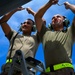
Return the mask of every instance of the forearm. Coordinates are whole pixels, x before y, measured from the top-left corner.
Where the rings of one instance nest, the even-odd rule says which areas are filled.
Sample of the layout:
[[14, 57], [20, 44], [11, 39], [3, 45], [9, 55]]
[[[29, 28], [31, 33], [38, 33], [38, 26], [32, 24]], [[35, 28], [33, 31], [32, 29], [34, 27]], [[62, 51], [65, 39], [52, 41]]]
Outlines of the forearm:
[[31, 9], [31, 13], [34, 17], [35, 13], [33, 10], [32, 11]]
[[36, 14], [36, 16], [42, 18], [44, 14], [51, 5], [52, 7], [52, 4], [49, 0], [49, 2], [40, 8]]
[[27, 9], [26, 7], [27, 12], [32, 15], [35, 16], [36, 11], [35, 13], [29, 6]]
[[14, 10], [13, 11], [6, 14], [1, 18], [0, 22], [2, 29], [6, 36], [7, 35], [8, 37], [9, 32], [10, 34], [11, 29], [9, 25], [8, 26], [7, 22], [10, 18], [16, 11], [16, 9]]
[[34, 19], [35, 17], [35, 21], [38, 32], [40, 32], [43, 24], [43, 19], [42, 18], [47, 9], [52, 5], [49, 1], [48, 3], [41, 7], [38, 11], [39, 12], [36, 12]]
[[37, 11], [39, 12], [36, 12], [35, 17], [34, 15], [36, 25], [38, 32], [40, 32], [43, 24], [44, 23], [46, 24], [46, 20], [45, 23], [44, 20], [42, 18], [45, 13], [48, 9], [50, 7], [55, 4], [57, 4], [58, 0], [51, 0], [48, 2]]
[[17, 10], [14, 10], [6, 14], [1, 18], [0, 23], [0, 24], [8, 21], [10, 18]]
[[70, 2], [65, 2], [64, 4], [66, 9], [70, 9], [74, 14], [75, 12], [75, 5], [68, 3]]
[[75, 5], [70, 4], [69, 7], [69, 8], [75, 15]]

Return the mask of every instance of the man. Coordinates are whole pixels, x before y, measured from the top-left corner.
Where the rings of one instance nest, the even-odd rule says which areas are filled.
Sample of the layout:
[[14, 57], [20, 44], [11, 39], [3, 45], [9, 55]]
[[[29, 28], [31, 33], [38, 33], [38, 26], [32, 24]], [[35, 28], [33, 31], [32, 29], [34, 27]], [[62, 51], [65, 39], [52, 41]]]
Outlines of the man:
[[[66, 28], [65, 30], [64, 28], [64, 24], [65, 22], [66, 24], [65, 18], [64, 16], [58, 14], [53, 16], [51, 24], [52, 30], [48, 28], [44, 25], [43, 26], [43, 22], [42, 18], [45, 13], [48, 9], [50, 7], [53, 5], [57, 4], [58, 2], [58, 0], [49, 0], [46, 4], [39, 9], [35, 15], [35, 21], [37, 29], [39, 33], [39, 35], [43, 44], [44, 50], [45, 60], [46, 68], [45, 72], [41, 73], [41, 75], [74, 75], [74, 69], [72, 64], [70, 63], [72, 63], [70, 59], [72, 58], [70, 58], [71, 56], [72, 48], [75, 38], [75, 19], [74, 17], [72, 25], [68, 28], [67, 27], [68, 26], [69, 22], [68, 20], [67, 25], [66, 27], [66, 25], [65, 23]], [[67, 2], [64, 3], [66, 9], [69, 9], [75, 13], [75, 5], [73, 5]]]
[[[8, 39], [10, 43], [10, 46], [9, 51], [7, 57], [7, 61], [8, 61], [6, 66], [5, 67], [3, 74], [4, 75], [8, 75], [7, 69], [7, 67], [9, 71], [8, 65], [9, 67], [9, 61], [10, 63], [9, 58], [12, 58], [17, 50], [21, 50], [24, 54], [24, 56], [25, 58], [30, 57], [34, 57], [37, 50], [37, 48], [39, 44], [40, 41], [39, 40], [38, 34], [34, 35], [31, 35], [31, 32], [35, 31], [35, 29], [34, 24], [35, 24], [33, 20], [32, 19], [28, 19], [23, 23], [22, 24], [20, 30], [21, 30], [23, 34], [22, 35], [20, 34], [17, 35], [17, 32], [11, 29], [9, 25], [8, 26], [7, 22], [14, 13], [21, 10], [24, 10], [24, 8], [20, 7], [10, 12], [3, 16], [1, 20], [0, 21], [1, 26], [5, 34], [5, 35]], [[25, 10], [30, 11], [34, 14], [36, 12], [32, 12], [32, 10], [28, 8]], [[15, 75], [22, 75], [19, 73], [15, 73]], [[10, 53], [11, 51], [11, 55]]]

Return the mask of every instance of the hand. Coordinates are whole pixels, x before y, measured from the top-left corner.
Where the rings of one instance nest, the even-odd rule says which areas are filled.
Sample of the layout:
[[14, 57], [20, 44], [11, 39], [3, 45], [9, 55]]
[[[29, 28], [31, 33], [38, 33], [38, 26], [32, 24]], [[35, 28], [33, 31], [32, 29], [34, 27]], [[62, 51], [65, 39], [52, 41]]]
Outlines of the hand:
[[65, 8], [68, 9], [69, 9], [69, 7], [70, 3], [68, 2], [64, 2]]
[[27, 8], [26, 9], [29, 14], [33, 13], [32, 12], [32, 9], [29, 7]]
[[26, 9], [22, 7], [18, 7], [18, 8], [14, 10], [19, 11]]
[[50, 0], [49, 2], [53, 4], [57, 4], [59, 0]]

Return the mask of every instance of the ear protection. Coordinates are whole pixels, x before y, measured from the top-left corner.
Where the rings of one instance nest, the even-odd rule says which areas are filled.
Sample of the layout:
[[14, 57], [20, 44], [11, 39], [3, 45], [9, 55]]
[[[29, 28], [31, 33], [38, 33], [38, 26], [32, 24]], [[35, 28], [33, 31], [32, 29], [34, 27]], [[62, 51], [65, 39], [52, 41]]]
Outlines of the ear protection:
[[[67, 27], [69, 26], [70, 22], [65, 16], [63, 16], [64, 18], [63, 23], [64, 27], [68, 28]], [[49, 24], [48, 27], [50, 30], [53, 30], [52, 24]]]
[[66, 27], [68, 27], [70, 23], [70, 22], [64, 15], [63, 18], [64, 16], [63, 25]]
[[35, 32], [36, 30], [36, 25], [33, 25], [32, 28], [32, 32]]

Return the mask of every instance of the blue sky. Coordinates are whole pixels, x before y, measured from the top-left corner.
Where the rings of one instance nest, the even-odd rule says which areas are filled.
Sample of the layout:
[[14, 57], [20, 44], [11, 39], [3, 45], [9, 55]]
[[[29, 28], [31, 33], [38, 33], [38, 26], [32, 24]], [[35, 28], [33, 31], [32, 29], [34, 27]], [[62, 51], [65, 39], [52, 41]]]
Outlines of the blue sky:
[[[55, 5], [53, 6], [47, 10], [47, 11], [44, 16], [43, 16], [47, 23], [47, 27], [48, 25], [51, 21], [52, 16], [56, 14], [60, 14], [66, 16], [70, 21], [70, 23], [71, 25], [74, 15], [70, 10], [66, 10], [63, 4], [62, 6], [61, 6]], [[22, 11], [17, 12], [12, 16], [8, 22], [11, 28], [15, 29], [17, 31], [19, 28], [20, 24], [26, 20], [28, 18], [30, 18], [34, 20], [34, 17], [32, 15], [28, 14], [26, 10], [22, 10]], [[0, 26], [0, 69], [3, 63], [4, 65], [6, 58], [6, 57], [8, 50], [9, 46], [9, 42], [5, 36], [1, 28]], [[32, 0], [32, 1], [22, 6], [25, 7], [23, 8], [30, 7], [31, 7], [36, 13], [38, 9], [48, 1], [49, 0], [40, 0], [42, 1], [38, 0]], [[40, 44], [40, 45], [37, 52], [36, 57], [36, 58], [40, 60], [44, 63], [43, 51], [42, 44]], [[75, 50], [74, 52], [75, 48], [75, 44], [73, 47], [73, 50], [72, 55], [73, 53], [72, 57], [74, 68], [75, 66], [75, 59], [74, 54], [75, 56]], [[57, 3], [61, 4], [66, 1], [71, 2], [69, 3], [75, 4], [74, 2], [75, 2], [74, 0], [59, 0], [59, 2]]]

